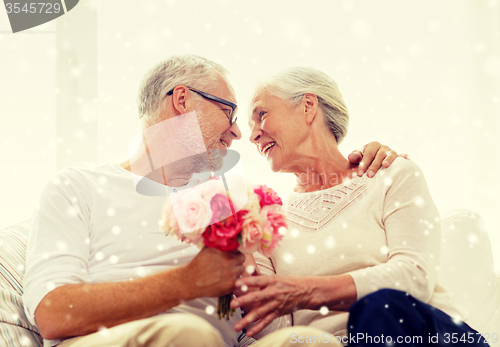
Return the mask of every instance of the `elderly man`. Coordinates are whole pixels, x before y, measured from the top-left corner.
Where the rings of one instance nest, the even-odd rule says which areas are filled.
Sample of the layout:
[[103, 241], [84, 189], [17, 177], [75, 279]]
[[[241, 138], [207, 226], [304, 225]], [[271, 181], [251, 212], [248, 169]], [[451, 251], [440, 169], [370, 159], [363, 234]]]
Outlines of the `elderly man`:
[[[93, 169], [69, 168], [57, 173], [45, 188], [33, 217], [27, 255], [24, 300], [29, 319], [38, 326], [46, 346], [170, 346], [240, 346], [253, 342], [243, 334], [234, 332], [233, 324], [242, 318], [238, 310], [230, 321], [220, 320], [213, 313], [217, 297], [231, 292], [238, 277], [243, 273], [245, 257], [240, 253], [222, 252], [208, 248], [201, 250], [157, 233], [164, 197], [138, 194], [134, 182], [134, 167], [141, 169], [150, 150], [146, 145], [146, 152], [121, 164], [109, 164]], [[212, 61], [196, 56], [177, 56], [160, 63], [145, 76], [139, 92], [139, 109], [143, 133], [162, 122], [194, 111], [207, 150], [223, 150], [242, 135], [235, 121], [236, 99], [225, 69]], [[215, 157], [209, 157], [207, 162], [193, 156], [177, 165], [167, 165], [160, 170], [161, 174], [141, 180], [153, 191], [164, 190], [165, 186], [184, 186], [194, 173], [213, 168]], [[374, 145], [365, 155], [365, 161], [375, 160], [370, 169], [376, 171], [384, 159], [385, 167], [394, 160], [396, 154], [384, 147], [374, 156], [380, 145]], [[265, 346], [290, 345], [290, 332], [275, 332], [256, 344]]]

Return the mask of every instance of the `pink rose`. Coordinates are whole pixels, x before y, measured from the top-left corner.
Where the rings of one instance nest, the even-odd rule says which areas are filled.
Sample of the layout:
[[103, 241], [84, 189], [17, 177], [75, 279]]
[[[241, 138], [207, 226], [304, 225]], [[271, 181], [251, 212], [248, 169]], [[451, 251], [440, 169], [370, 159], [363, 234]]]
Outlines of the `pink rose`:
[[187, 189], [178, 193], [172, 194], [171, 198], [173, 203], [174, 210], [180, 230], [182, 234], [190, 233], [191, 236], [199, 236], [210, 223], [212, 216], [212, 212], [209, 203], [203, 199], [196, 189]]
[[230, 204], [231, 203], [227, 196], [221, 194], [217, 194], [212, 197], [210, 202], [210, 206], [212, 211], [212, 217], [210, 223], [211, 224], [218, 222], [232, 215], [232, 210]]
[[179, 226], [174, 212], [172, 203], [170, 199], [167, 199], [162, 209], [162, 223], [160, 227], [163, 232], [167, 235], [175, 234], [176, 235], [180, 234]]
[[283, 227], [286, 228], [287, 226], [285, 217], [282, 211], [281, 206], [277, 205], [267, 205], [262, 208], [261, 213], [264, 220], [263, 234], [261, 242], [260, 250], [265, 256], [270, 256], [279, 241], [282, 239], [283, 235], [278, 230]]
[[[244, 218], [243, 226], [241, 233], [241, 245], [238, 250], [243, 253], [250, 254], [254, 252], [259, 248], [261, 240], [263, 236], [263, 227], [261, 218]], [[251, 214], [250, 211], [245, 217]], [[259, 217], [261, 215], [255, 214]]]
[[201, 190], [201, 194], [204, 199], [209, 202], [210, 202], [213, 197], [217, 194], [225, 194], [225, 191], [224, 186], [222, 180], [218, 179], [212, 179], [199, 185], [199, 189]]
[[278, 194], [273, 190], [265, 185], [259, 185], [254, 188], [254, 192], [259, 196], [260, 204], [261, 208], [262, 207], [275, 204], [282, 205], [282, 201]]

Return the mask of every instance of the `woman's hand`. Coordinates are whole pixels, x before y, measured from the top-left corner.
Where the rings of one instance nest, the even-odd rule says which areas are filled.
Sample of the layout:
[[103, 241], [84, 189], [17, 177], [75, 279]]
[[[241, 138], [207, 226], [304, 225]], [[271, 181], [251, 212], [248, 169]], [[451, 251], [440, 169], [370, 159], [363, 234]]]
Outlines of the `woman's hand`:
[[[244, 318], [235, 324], [234, 329], [238, 332], [250, 324], [257, 323], [246, 332], [247, 336], [252, 336], [259, 332], [277, 317], [302, 309], [318, 310], [324, 306], [331, 310], [348, 311], [350, 307], [357, 299], [357, 290], [351, 275], [347, 274], [340, 275], [307, 277], [287, 276], [257, 276], [241, 278], [235, 283], [236, 287], [246, 286], [249, 292], [231, 302], [231, 308], [242, 307], [247, 313]], [[256, 291], [253, 289], [261, 289]]]
[[389, 147], [378, 142], [374, 141], [366, 145], [360, 149], [354, 151], [348, 155], [348, 159], [351, 163], [355, 164], [359, 163], [358, 175], [362, 176], [366, 171], [369, 178], [374, 176], [381, 166], [388, 168], [398, 156], [406, 159], [410, 159], [409, 155], [404, 153], [399, 155]]
[[236, 323], [234, 327], [237, 332], [250, 324], [258, 322], [246, 332], [247, 336], [251, 336], [259, 332], [268, 324], [280, 316], [291, 313], [295, 310], [308, 307], [308, 299], [311, 295], [313, 289], [304, 278], [287, 276], [253, 276], [240, 279], [236, 282], [236, 287], [242, 288], [245, 285], [248, 289], [246, 294], [237, 298], [230, 303], [232, 308], [242, 307], [247, 312], [242, 320]]

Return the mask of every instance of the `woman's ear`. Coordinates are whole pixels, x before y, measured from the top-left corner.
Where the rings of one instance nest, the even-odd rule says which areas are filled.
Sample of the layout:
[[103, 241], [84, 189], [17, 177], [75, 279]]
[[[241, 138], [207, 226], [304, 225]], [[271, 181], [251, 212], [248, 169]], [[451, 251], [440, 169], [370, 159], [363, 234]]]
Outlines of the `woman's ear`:
[[318, 100], [316, 95], [312, 93], [305, 93], [303, 96], [302, 100], [302, 104], [307, 124], [310, 125], [313, 121], [314, 120], [317, 113], [318, 107]]

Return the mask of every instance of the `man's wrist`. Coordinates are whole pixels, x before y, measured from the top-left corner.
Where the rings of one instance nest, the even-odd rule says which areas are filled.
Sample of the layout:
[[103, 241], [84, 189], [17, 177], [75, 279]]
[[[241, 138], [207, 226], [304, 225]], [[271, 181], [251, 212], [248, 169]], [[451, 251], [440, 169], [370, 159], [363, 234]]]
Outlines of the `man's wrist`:
[[194, 285], [195, 281], [192, 277], [192, 273], [186, 264], [175, 268], [164, 274], [169, 277], [166, 280], [170, 282], [177, 290], [177, 296], [179, 300], [179, 304], [183, 302], [189, 301], [201, 297], [201, 294], [196, 286]]

